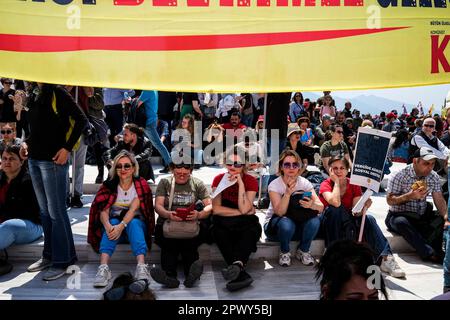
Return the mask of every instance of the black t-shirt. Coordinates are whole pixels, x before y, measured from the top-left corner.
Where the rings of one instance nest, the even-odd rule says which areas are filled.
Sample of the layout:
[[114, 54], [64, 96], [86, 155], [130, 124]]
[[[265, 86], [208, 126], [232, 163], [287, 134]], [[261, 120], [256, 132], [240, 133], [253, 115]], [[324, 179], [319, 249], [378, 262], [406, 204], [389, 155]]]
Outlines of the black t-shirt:
[[192, 101], [196, 101], [199, 102], [198, 95], [197, 93], [184, 93], [183, 96], [183, 104], [192, 105]]
[[177, 97], [176, 92], [170, 92], [158, 91], [158, 113], [159, 117], [163, 119], [172, 120], [174, 115], [173, 110], [174, 105], [177, 103]]
[[0, 90], [0, 99], [3, 100], [3, 104], [0, 104], [0, 122], [17, 122], [16, 117], [14, 111], [14, 102], [7, 96], [12, 95], [14, 96], [15, 92], [15, 90], [11, 89], [6, 92], [6, 93], [2, 90]]

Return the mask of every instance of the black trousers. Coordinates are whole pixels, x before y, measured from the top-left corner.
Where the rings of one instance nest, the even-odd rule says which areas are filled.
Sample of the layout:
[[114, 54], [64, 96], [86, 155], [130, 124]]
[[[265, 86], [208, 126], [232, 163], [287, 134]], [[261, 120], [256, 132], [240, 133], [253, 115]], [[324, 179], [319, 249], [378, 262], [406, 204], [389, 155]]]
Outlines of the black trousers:
[[249, 216], [226, 217], [216, 216], [213, 217], [212, 235], [219, 249], [227, 264], [229, 265], [236, 261], [241, 261], [245, 264], [248, 262], [250, 254], [257, 251], [257, 243], [261, 236], [262, 229], [258, 219], [254, 214]]

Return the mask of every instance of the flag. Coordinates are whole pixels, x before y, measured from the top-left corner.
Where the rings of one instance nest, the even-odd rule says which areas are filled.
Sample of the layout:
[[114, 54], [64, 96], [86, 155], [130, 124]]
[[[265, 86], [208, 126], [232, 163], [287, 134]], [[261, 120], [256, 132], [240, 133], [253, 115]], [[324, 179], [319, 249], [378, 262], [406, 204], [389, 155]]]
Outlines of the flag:
[[408, 113], [406, 107], [404, 103], [402, 106], [403, 110], [403, 114], [407, 114]]
[[418, 106], [417, 106], [419, 110], [419, 115], [421, 118], [424, 114], [423, 107], [421, 101], [419, 101]]
[[428, 115], [432, 115], [432, 113], [434, 109], [434, 104], [432, 104], [428, 111]]

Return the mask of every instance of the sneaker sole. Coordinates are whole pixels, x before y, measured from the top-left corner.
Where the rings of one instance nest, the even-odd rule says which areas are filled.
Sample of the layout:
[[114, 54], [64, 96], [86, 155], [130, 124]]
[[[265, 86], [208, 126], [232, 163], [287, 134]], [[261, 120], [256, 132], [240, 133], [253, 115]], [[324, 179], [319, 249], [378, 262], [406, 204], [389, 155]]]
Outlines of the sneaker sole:
[[62, 273], [49, 277], [45, 277], [45, 276], [41, 279], [44, 281], [52, 281], [60, 278], [66, 275], [66, 272], [62, 272]]
[[50, 264], [34, 268], [27, 268], [27, 272], [37, 272], [42, 271], [51, 267], [52, 264], [50, 262]]
[[237, 291], [239, 290], [247, 287], [250, 286], [253, 281], [253, 279], [245, 279], [247, 280], [237, 283], [228, 283], [226, 286], [229, 291], [234, 292], [232, 291]]

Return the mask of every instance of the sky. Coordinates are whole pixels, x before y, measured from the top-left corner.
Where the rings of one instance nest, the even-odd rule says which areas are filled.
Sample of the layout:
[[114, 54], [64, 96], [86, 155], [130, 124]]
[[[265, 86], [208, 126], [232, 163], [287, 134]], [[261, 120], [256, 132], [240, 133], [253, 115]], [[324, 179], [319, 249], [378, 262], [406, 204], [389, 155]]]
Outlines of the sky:
[[[331, 95], [351, 99], [357, 96], [364, 95], [374, 95], [389, 99], [417, 105], [420, 100], [425, 109], [434, 104], [436, 108], [441, 107], [450, 89], [450, 83], [443, 85], [413, 87], [403, 88], [385, 89], [369, 90], [347, 91], [333, 91]], [[322, 92], [314, 92], [321, 95], [322, 95]]]

